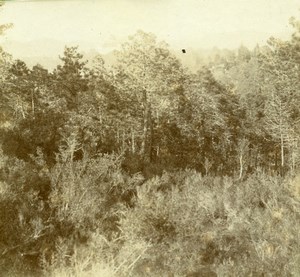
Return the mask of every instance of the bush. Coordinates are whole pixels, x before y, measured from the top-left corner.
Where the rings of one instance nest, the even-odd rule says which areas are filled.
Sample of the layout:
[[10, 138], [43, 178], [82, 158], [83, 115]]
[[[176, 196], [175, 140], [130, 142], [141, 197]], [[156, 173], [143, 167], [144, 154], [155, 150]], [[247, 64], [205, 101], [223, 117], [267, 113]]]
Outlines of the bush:
[[84, 150], [80, 159], [75, 159], [74, 153], [82, 148], [75, 136], [71, 135], [62, 143], [53, 166], [48, 166], [40, 149], [26, 161], [8, 157], [1, 153], [0, 236], [1, 258], [0, 269], [8, 276], [17, 276], [20, 271], [23, 275], [52, 276], [180, 276], [292, 276], [299, 276], [300, 242], [299, 238], [300, 218], [300, 200], [298, 190], [298, 177], [291, 180], [276, 176], [272, 177], [258, 172], [243, 180], [236, 180], [230, 177], [220, 177], [204, 176], [192, 170], [173, 172], [165, 172], [146, 181], [140, 174], [127, 175], [122, 169], [123, 157], [115, 154], [90, 156]]
[[236, 181], [230, 178], [219, 178], [203, 177], [197, 173], [190, 173], [185, 179], [184, 183], [181, 187], [175, 182], [169, 185], [171, 189], [166, 192], [160, 190], [168, 176], [157, 177], [147, 182], [138, 189], [136, 208], [127, 211], [121, 221], [121, 228], [126, 241], [142, 241], [150, 243], [151, 247], [141, 258], [138, 267], [145, 263], [153, 270], [152, 276], [159, 274], [170, 272], [178, 276], [183, 276], [189, 272], [210, 272], [219, 276], [244, 276], [269, 274], [274, 275], [288, 276], [298, 270], [296, 265], [299, 258], [300, 244], [297, 240], [299, 225], [299, 202], [295, 202], [286, 185], [276, 177], [271, 178], [261, 174], [252, 176], [244, 182]]
[[144, 179], [138, 174], [129, 177], [121, 169], [122, 157], [113, 154], [109, 155], [98, 155], [91, 157], [84, 153], [81, 160], [74, 160], [74, 153], [78, 145], [75, 137], [70, 137], [61, 147], [56, 156], [56, 163], [50, 169], [44, 158], [42, 151], [38, 150], [36, 155], [27, 161], [7, 157], [2, 153], [1, 171], [2, 181], [2, 188], [0, 199], [1, 212], [0, 235], [0, 245], [3, 256], [7, 262], [1, 264], [2, 269], [12, 264], [12, 260], [16, 259], [24, 261], [24, 265], [19, 267], [32, 273], [39, 270], [39, 260], [43, 256], [46, 261], [51, 263], [52, 256], [57, 254], [57, 244], [62, 241], [66, 251], [65, 260], [60, 262], [65, 265], [69, 264], [69, 256], [73, 256], [75, 246], [86, 244], [96, 230], [102, 234], [108, 240], [114, 237], [119, 232], [118, 225], [118, 212], [128, 205], [132, 205], [131, 200], [135, 187]]

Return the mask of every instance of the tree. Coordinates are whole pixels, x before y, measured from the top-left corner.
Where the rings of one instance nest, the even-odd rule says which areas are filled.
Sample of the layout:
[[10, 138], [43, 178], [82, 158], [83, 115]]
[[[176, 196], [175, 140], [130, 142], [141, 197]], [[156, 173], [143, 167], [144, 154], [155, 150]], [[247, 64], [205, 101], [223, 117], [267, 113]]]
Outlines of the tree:
[[86, 65], [87, 63], [86, 61], [82, 61], [83, 55], [78, 52], [78, 47], [65, 47], [64, 54], [61, 58], [62, 64], [57, 66], [53, 73], [55, 78], [57, 88], [62, 97], [65, 97], [70, 108], [77, 108], [79, 104], [79, 100], [80, 94], [86, 92], [88, 88], [87, 71]]
[[[128, 136], [127, 131], [130, 130], [131, 126], [136, 126], [138, 123], [134, 116], [134, 110], [136, 106], [132, 95], [127, 94], [125, 95], [120, 84], [121, 89], [117, 87], [115, 79], [121, 80], [122, 76], [118, 75], [114, 76], [113, 72], [106, 68], [102, 57], [98, 56], [93, 60], [89, 78], [89, 95], [93, 101], [89, 106], [89, 111], [93, 106], [94, 112], [93, 118], [97, 119], [99, 127], [98, 133], [99, 137], [100, 152], [123, 151], [128, 140]], [[132, 147], [134, 148], [134, 143]]]
[[[228, 162], [228, 157], [235, 159], [235, 146], [242, 131], [242, 120], [245, 116], [238, 97], [230, 90], [217, 81], [209, 69], [204, 68], [196, 74], [191, 76], [185, 85], [186, 108], [182, 117], [183, 120], [179, 120], [182, 129], [188, 137], [193, 138], [197, 141], [197, 147], [193, 144], [195, 149], [191, 152], [194, 160], [203, 171], [203, 165], [206, 159], [214, 165], [212, 169], [216, 172], [218, 167], [220, 167], [220, 172], [224, 172], [231, 173], [234, 168], [234, 164]], [[202, 160], [201, 165], [195, 159]]]
[[[297, 33], [295, 33], [291, 41], [283, 41], [273, 38], [269, 39], [269, 51], [265, 51], [260, 57], [260, 64], [263, 78], [262, 87], [263, 92], [268, 94], [268, 98], [266, 112], [266, 128], [275, 141], [280, 141], [281, 173], [282, 171], [287, 164], [285, 157], [288, 153], [290, 157], [295, 157], [295, 152], [298, 152], [297, 146], [300, 114], [299, 106], [300, 102], [299, 91], [300, 87], [299, 82], [300, 75], [299, 70], [299, 54], [296, 50], [298, 46], [296, 36], [297, 38]], [[291, 158], [291, 163], [293, 168], [295, 163], [294, 158]]]
[[9, 71], [12, 62], [12, 58], [10, 55], [3, 51], [1, 47], [0, 48], [0, 111], [1, 109], [0, 122], [4, 123], [11, 120], [11, 115], [12, 111], [9, 106], [8, 103], [9, 98], [8, 97], [7, 88], [7, 84], [6, 80], [8, 79]]
[[238, 50], [238, 54], [237, 59], [238, 57], [238, 62], [248, 62], [251, 58], [251, 54], [249, 50], [249, 49], [242, 45], [241, 45]]
[[285, 148], [289, 146], [287, 145], [292, 142], [296, 137], [292, 136], [294, 132], [293, 129], [290, 106], [288, 102], [285, 101], [279, 96], [274, 93], [267, 103], [266, 108], [266, 116], [265, 121], [267, 130], [270, 134], [275, 140], [280, 142], [281, 171], [282, 173], [286, 163], [285, 160]]
[[33, 111], [31, 103], [32, 103], [32, 85], [29, 79], [30, 71], [26, 64], [20, 60], [16, 60], [11, 63], [6, 80], [5, 92], [6, 102], [10, 108], [14, 111], [15, 117], [16, 119], [21, 118], [25, 119], [30, 110]]
[[117, 76], [123, 76], [117, 82], [117, 86], [127, 93], [135, 96], [138, 100], [140, 107], [136, 108], [142, 111], [142, 130], [140, 150], [140, 154], [144, 159], [145, 162], [150, 162], [151, 158], [151, 153], [153, 146], [153, 124], [155, 120], [158, 127], [160, 118], [166, 114], [170, 114], [173, 106], [177, 99], [176, 92], [183, 78], [183, 70], [180, 63], [170, 52], [164, 42], [158, 43], [154, 35], [138, 31], [135, 35], [129, 38], [129, 41], [123, 44], [122, 50], [117, 53], [118, 61]]

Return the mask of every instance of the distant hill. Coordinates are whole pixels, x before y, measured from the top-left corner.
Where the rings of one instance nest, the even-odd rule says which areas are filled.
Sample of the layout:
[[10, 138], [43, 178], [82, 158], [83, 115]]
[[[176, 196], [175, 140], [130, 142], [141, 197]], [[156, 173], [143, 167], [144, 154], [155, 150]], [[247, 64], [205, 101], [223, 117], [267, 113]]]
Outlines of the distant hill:
[[[64, 48], [65, 46], [62, 42], [50, 39], [42, 39], [40, 40], [23, 42], [17, 41], [13, 41], [1, 40], [1, 47], [7, 52], [13, 55], [13, 58], [22, 60], [30, 67], [39, 64], [48, 69], [53, 70], [60, 62], [59, 56], [63, 54]], [[81, 51], [80, 45], [79, 49], [84, 55], [85, 59], [90, 60], [100, 53], [97, 50], [93, 49]], [[112, 51], [102, 55], [107, 64], [112, 64], [114, 59]], [[69, 44], [68, 46], [77, 46], [79, 43], [74, 42]]]
[[[15, 59], [22, 59], [30, 67], [40, 64], [51, 71], [60, 63], [59, 55], [62, 55], [64, 48], [62, 42], [49, 39], [43, 39], [41, 40], [25, 42], [11, 41], [3, 41], [1, 45], [5, 51], [12, 54]], [[214, 61], [219, 56], [223, 56], [228, 54], [228, 52], [234, 52], [237, 50], [230, 50], [215, 48], [209, 49], [195, 48], [185, 48], [185, 53], [182, 52], [182, 49], [170, 49], [181, 61], [184, 66], [189, 68], [192, 71], [197, 71], [201, 66], [206, 65]], [[114, 65], [116, 62], [116, 58], [113, 50], [108, 51], [105, 53], [100, 53], [96, 49], [82, 50], [81, 52], [86, 60], [92, 61], [94, 57], [100, 54], [103, 58], [108, 66]], [[69, 46], [75, 46], [79, 44], [74, 43]], [[84, 49], [88, 49], [87, 44]], [[78, 50], [81, 50], [80, 45]]]

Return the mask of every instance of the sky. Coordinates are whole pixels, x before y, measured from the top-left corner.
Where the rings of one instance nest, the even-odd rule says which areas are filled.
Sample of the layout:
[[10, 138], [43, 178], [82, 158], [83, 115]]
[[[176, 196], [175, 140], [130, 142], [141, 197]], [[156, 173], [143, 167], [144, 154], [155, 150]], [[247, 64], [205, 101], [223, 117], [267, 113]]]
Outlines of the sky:
[[65, 45], [78, 45], [84, 51], [94, 49], [102, 53], [107, 53], [118, 47], [128, 36], [133, 34], [139, 29], [155, 33], [160, 40], [164, 40], [174, 49], [202, 48], [207, 49], [215, 46], [219, 48], [237, 48], [242, 44], [251, 48], [258, 44], [263, 45], [269, 37], [273, 36], [285, 39], [289, 37], [292, 31], [289, 21], [290, 16], [300, 18], [300, 0], [162, 0], [64, 0], [32, 1], [6, 1], [0, 12], [0, 23], [11, 23], [15, 25], [0, 38], [0, 44], [7, 51], [17, 57], [43, 56], [48, 57], [57, 56], [61, 54]]

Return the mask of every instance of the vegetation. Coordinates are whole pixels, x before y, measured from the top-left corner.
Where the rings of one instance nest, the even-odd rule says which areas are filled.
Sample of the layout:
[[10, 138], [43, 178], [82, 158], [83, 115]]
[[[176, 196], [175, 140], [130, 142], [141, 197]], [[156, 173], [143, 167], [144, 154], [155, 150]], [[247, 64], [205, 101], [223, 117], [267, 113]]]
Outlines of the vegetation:
[[[154, 35], [139, 31], [129, 39], [116, 54], [118, 61], [113, 67], [107, 68], [101, 56], [92, 61], [92, 67], [84, 60], [77, 47], [66, 47], [58, 67], [52, 73], [38, 64], [32, 68], [1, 50], [0, 55], [0, 112], [1, 126], [0, 145], [0, 272], [6, 276], [238, 276], [300, 276], [300, 177], [299, 173], [300, 153], [299, 135], [300, 129], [300, 22], [294, 19], [295, 34], [286, 42], [271, 37], [267, 46], [257, 47], [252, 51], [243, 46], [237, 51], [225, 52], [193, 73], [183, 66], [164, 42], [159, 42]], [[6, 28], [1, 25], [0, 33]]]

